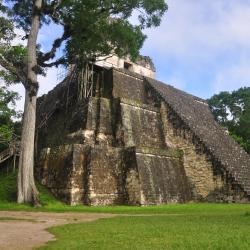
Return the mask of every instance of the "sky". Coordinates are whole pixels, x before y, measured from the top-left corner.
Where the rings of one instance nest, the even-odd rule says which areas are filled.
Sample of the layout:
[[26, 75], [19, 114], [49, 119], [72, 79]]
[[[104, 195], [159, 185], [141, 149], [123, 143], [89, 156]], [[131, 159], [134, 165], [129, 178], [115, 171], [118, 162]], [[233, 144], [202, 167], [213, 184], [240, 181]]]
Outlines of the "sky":
[[[141, 51], [141, 54], [150, 56], [156, 67], [156, 78], [159, 80], [202, 98], [206, 99], [222, 91], [232, 91], [244, 86], [250, 86], [250, 0], [167, 0], [169, 8], [162, 21], [160, 27], [144, 30], [148, 37]], [[62, 80], [60, 69], [53, 69], [47, 72], [47, 78], [39, 77], [40, 88], [39, 95], [46, 93]], [[45, 50], [50, 48], [51, 41], [62, 33], [60, 27], [54, 26], [49, 28], [43, 28], [39, 34], [39, 41]], [[23, 94], [23, 86], [15, 86], [14, 89]], [[23, 104], [22, 101], [17, 105], [20, 110]], [[134, 21], [134, 17], [130, 20]]]

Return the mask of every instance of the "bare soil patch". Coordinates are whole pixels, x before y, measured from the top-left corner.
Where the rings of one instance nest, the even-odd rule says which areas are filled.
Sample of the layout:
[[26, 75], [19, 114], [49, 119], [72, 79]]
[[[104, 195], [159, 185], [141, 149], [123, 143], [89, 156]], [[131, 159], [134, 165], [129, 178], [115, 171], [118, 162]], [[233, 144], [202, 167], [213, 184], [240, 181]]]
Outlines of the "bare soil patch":
[[102, 218], [108, 218], [116, 216], [112, 214], [90, 213], [52, 213], [42, 212], [4, 211], [0, 211], [0, 218], [2, 218], [0, 221], [0, 250], [27, 250], [36, 248], [45, 244], [49, 241], [55, 240], [54, 235], [50, 234], [46, 229], [50, 227], [59, 225], [77, 223], [93, 221]]

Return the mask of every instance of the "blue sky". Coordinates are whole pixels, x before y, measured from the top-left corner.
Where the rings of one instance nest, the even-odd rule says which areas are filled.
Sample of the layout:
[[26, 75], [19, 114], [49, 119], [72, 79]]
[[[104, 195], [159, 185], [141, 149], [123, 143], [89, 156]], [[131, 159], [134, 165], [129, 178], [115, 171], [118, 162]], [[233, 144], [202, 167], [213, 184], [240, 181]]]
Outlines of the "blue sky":
[[[155, 64], [157, 72], [157, 79], [202, 98], [208, 98], [221, 91], [231, 91], [243, 86], [250, 86], [250, 0], [168, 0], [169, 9], [164, 17], [160, 27], [145, 31], [148, 37], [141, 51], [142, 55], [149, 55]], [[58, 75], [60, 73], [57, 69], [53, 69], [48, 72], [47, 78], [39, 78], [40, 84], [39, 94], [47, 93], [51, 89], [59, 82]], [[57, 37], [62, 31], [57, 27], [50, 27], [50, 29], [43, 28], [39, 35], [39, 40], [44, 48], [48, 48], [52, 39]], [[15, 89], [21, 91], [21, 87], [16, 86]]]

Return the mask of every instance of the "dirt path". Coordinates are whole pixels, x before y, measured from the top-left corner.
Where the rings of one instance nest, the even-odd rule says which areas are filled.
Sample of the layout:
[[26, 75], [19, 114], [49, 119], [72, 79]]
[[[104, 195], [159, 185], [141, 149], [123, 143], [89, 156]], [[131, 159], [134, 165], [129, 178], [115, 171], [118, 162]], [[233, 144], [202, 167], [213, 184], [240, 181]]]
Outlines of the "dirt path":
[[34, 212], [30, 212], [0, 211], [0, 250], [27, 250], [36, 248], [45, 244], [49, 241], [56, 239], [53, 235], [46, 231], [47, 228], [54, 226], [66, 224], [78, 223], [96, 220], [100, 218], [108, 218], [113, 217], [116, 215], [108, 214], [104, 214], [74, 213], [56, 213]]

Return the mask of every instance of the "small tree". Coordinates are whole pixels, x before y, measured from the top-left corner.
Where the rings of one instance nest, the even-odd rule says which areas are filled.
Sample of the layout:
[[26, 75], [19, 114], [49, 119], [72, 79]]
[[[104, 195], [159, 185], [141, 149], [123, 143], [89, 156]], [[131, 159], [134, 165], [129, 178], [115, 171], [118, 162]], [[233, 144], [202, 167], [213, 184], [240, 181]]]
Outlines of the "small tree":
[[[143, 29], [159, 25], [161, 18], [166, 10], [167, 6], [164, 0], [101, 0], [40, 0], [28, 1], [6, 0], [4, 4], [0, 1], [0, 10], [6, 14], [2, 18], [6, 28], [2, 33], [4, 34], [2, 40], [7, 41], [1, 44], [0, 55], [0, 65], [5, 69], [5, 73], [4, 77], [12, 81], [18, 81], [22, 83], [25, 88], [25, 104], [24, 111], [18, 181], [18, 203], [29, 202], [38, 203], [37, 196], [37, 192], [34, 181], [33, 172], [34, 150], [35, 120], [36, 104], [37, 94], [39, 86], [37, 79], [37, 75], [43, 73], [46, 68], [63, 64], [65, 65], [86, 62], [100, 56], [104, 56], [114, 53], [120, 56], [130, 55], [132, 59], [136, 58], [143, 43], [146, 37], [142, 32]], [[41, 51], [37, 42], [38, 33], [41, 26], [51, 22], [63, 26], [63, 34], [52, 43], [51, 50], [45, 53]], [[26, 33], [27, 43], [27, 47], [18, 46], [13, 47], [8, 42], [13, 35], [13, 27], [15, 26], [22, 29]], [[138, 12], [139, 25], [134, 25], [130, 24], [128, 19], [136, 9]], [[55, 52], [65, 44], [63, 56], [57, 58]]]

